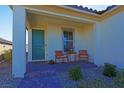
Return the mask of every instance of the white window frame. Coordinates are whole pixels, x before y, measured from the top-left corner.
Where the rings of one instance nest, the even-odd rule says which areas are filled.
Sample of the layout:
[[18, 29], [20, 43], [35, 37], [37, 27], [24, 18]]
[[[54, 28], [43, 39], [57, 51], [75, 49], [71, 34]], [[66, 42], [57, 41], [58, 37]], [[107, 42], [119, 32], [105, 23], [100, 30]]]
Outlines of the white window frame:
[[63, 52], [66, 53], [64, 50], [64, 31], [71, 32], [73, 33], [73, 40], [67, 40], [69, 41], [73, 41], [73, 46], [75, 51], [75, 30], [71, 28], [62, 28], [62, 44]]

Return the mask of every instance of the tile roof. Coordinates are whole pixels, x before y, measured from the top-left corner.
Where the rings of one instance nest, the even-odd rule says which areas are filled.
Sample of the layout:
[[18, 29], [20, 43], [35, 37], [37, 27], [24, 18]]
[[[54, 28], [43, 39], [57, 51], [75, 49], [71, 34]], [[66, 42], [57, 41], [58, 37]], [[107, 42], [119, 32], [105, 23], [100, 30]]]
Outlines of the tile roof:
[[80, 6], [76, 5], [65, 5], [65, 6], [73, 8], [84, 11], [92, 13], [101, 15], [102, 14], [107, 11], [110, 10], [116, 6], [117, 5], [113, 5], [109, 6], [104, 10], [99, 11], [95, 10], [91, 9], [93, 8], [83, 7], [81, 4]]
[[12, 45], [12, 42], [4, 39], [2, 38], [0, 38], [0, 43], [3, 44]]

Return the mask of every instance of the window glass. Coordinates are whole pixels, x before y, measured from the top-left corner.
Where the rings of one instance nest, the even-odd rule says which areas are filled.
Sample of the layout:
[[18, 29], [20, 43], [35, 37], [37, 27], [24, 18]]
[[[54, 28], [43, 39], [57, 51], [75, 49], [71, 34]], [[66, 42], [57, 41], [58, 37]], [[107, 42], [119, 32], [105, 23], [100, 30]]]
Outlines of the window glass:
[[64, 31], [63, 33], [63, 37], [64, 47], [64, 52], [73, 51], [74, 50], [73, 43], [73, 32], [68, 31]]

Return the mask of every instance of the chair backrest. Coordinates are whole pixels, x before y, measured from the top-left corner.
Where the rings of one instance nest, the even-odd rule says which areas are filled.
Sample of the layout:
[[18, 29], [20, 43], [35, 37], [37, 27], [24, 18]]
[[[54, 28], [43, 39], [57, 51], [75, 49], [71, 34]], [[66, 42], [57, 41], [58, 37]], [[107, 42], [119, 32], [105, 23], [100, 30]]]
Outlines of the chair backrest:
[[87, 50], [79, 50], [79, 55], [87, 55]]
[[55, 50], [55, 56], [56, 58], [60, 58], [63, 54], [61, 50], [57, 50], [56, 52]]

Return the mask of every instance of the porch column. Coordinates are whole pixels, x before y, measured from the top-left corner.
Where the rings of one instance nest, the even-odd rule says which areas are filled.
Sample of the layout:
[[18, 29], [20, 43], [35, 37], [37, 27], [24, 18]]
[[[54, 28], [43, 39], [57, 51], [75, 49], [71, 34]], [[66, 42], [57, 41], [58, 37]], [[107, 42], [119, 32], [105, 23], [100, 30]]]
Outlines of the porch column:
[[26, 72], [26, 11], [23, 7], [19, 6], [14, 6], [13, 9], [13, 46], [12, 61], [12, 73], [14, 76], [15, 77], [24, 77], [24, 73]]

